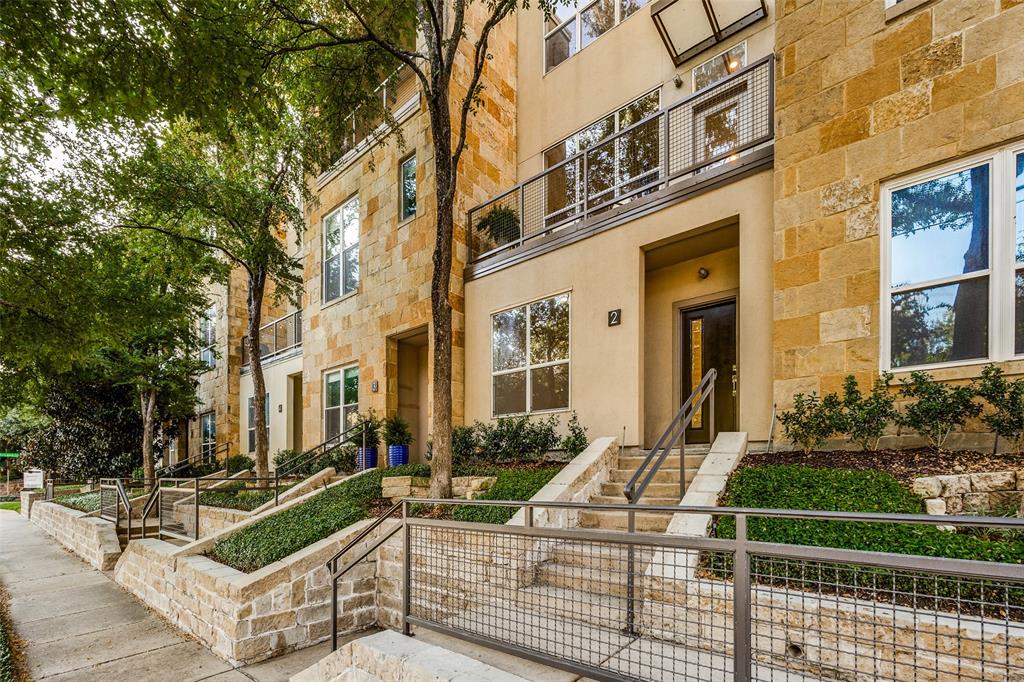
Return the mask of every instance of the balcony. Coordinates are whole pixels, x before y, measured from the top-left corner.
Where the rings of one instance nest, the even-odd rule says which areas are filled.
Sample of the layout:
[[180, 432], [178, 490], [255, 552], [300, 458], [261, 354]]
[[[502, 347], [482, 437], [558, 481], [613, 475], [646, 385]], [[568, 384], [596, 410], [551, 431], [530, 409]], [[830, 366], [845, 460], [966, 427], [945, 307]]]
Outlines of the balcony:
[[[302, 324], [301, 311], [296, 311], [267, 324], [260, 328], [260, 357], [263, 362], [269, 361], [297, 353], [301, 349], [302, 339]], [[246, 342], [247, 337], [243, 337], [241, 347], [243, 368], [251, 363]]]
[[746, 153], [773, 140], [773, 56], [768, 56], [711, 86], [669, 106], [574, 155], [469, 212], [470, 240], [470, 265], [538, 241], [554, 233], [584, 230], [611, 210], [689, 179], [712, 173], [712, 169], [743, 163]]

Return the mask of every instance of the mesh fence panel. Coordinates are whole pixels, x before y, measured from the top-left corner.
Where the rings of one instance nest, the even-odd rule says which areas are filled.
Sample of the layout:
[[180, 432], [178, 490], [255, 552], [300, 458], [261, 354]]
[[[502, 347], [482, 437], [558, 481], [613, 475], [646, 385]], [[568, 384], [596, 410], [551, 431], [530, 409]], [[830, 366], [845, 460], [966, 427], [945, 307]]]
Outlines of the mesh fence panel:
[[196, 524], [197, 500], [195, 486], [179, 487], [171, 485], [162, 487], [160, 492], [159, 507], [160, 532], [198, 539]]
[[100, 489], [100, 499], [99, 516], [105, 520], [116, 522], [117, 518], [118, 493], [115, 485], [107, 484], [101, 484]]

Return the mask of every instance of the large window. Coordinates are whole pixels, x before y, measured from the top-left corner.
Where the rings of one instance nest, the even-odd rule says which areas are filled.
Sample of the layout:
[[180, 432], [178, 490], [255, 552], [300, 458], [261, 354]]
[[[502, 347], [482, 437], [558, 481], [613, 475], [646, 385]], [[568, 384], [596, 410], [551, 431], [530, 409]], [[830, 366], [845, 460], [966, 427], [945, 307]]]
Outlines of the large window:
[[400, 167], [400, 222], [416, 216], [417, 187], [416, 170], [416, 156], [412, 155], [401, 162]]
[[500, 312], [492, 315], [492, 403], [494, 416], [567, 409], [569, 405], [569, 293], [556, 296]]
[[591, 2], [584, 0], [558, 0], [553, 8], [549, 17], [545, 19], [545, 71], [550, 70], [591, 43], [607, 31], [647, 4], [648, 0], [595, 0]]
[[[254, 396], [250, 396], [248, 400], [248, 448], [249, 452], [255, 452], [256, 448], [256, 415], [255, 400]], [[265, 429], [269, 443], [270, 429], [270, 398], [269, 393], [265, 393]]]
[[693, 84], [693, 91], [697, 92], [710, 86], [742, 68], [746, 65], [747, 57], [746, 42], [744, 41], [738, 44], [695, 67], [692, 72]]
[[330, 372], [325, 375], [324, 431], [325, 441], [336, 437], [345, 430], [355, 425], [358, 418], [358, 399], [359, 373], [357, 367], [350, 367], [342, 370]]
[[1024, 151], [1006, 150], [890, 185], [883, 193], [884, 274], [883, 279], [883, 366], [897, 369], [1007, 359], [1024, 351]]
[[215, 345], [216, 343], [216, 307], [210, 307], [206, 312], [200, 322], [200, 343], [202, 347], [200, 351], [200, 360], [206, 364], [211, 369], [215, 367], [216, 361]]
[[359, 281], [359, 197], [354, 197], [328, 215], [324, 221], [325, 243], [324, 268], [324, 300], [329, 301], [357, 291]]
[[203, 459], [208, 460], [213, 457], [216, 449], [216, 423], [215, 412], [211, 411], [205, 413], [200, 416], [200, 431], [201, 453]]

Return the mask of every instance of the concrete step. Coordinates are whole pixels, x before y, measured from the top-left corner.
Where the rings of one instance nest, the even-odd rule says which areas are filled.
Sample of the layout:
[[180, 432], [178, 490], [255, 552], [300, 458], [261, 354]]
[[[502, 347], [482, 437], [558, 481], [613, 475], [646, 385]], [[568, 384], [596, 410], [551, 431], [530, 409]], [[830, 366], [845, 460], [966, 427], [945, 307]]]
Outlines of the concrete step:
[[526, 598], [518, 604], [528, 603], [530, 610], [544, 615], [564, 618], [570, 613], [573, 621], [579, 621], [602, 628], [617, 630], [625, 627], [627, 619], [628, 601], [623, 595], [602, 593], [602, 594], [561, 586], [542, 584], [524, 588], [520, 592], [520, 596]]
[[[581, 511], [580, 516], [580, 527], [610, 530], [628, 530], [628, 513], [613, 511]], [[635, 530], [640, 532], [664, 533], [672, 517], [671, 513], [635, 512]]]
[[[550, 555], [550, 562], [568, 566], [603, 569], [612, 572], [622, 572], [628, 569], [629, 547], [625, 545], [596, 545], [588, 543], [565, 542], [551, 548]], [[636, 548], [634, 552], [634, 565], [646, 564], [650, 559], [651, 551], [643, 548]]]
[[[589, 593], [594, 596], [601, 595], [619, 598], [627, 597], [627, 573], [613, 572], [605, 568], [572, 566], [548, 561], [538, 566], [536, 573], [536, 584], [575, 592]], [[570, 607], [565, 613], [575, 615], [575, 609]]]
[[[660, 498], [675, 497], [678, 501], [680, 492], [678, 482], [672, 483], [661, 483], [653, 482], [647, 486], [645, 493], [645, 499], [649, 497], [658, 497]], [[613, 496], [625, 500], [624, 493], [625, 483], [620, 481], [610, 481], [602, 484], [601, 491], [601, 495], [606, 496]]]
[[[672, 497], [658, 497], [646, 495], [638, 502], [638, 506], [651, 505], [675, 505], [679, 502], [678, 491], [678, 486], [676, 486], [676, 496]], [[596, 495], [591, 498], [591, 502], [597, 504], [625, 504], [629, 501], [622, 495]]]
[[[651, 483], [674, 483], [678, 484], [680, 480], [680, 472], [678, 468], [672, 469], [662, 468], [656, 472]], [[610, 473], [610, 481], [624, 483], [628, 482], [635, 473], [635, 469], [613, 469]]]
[[[641, 466], [645, 460], [645, 456], [624, 456], [619, 457], [618, 468], [635, 470]], [[690, 453], [688, 450], [683, 462], [687, 468], [697, 468], [702, 464], [708, 453]], [[679, 456], [677, 452], [676, 454], [671, 454], [663, 461], [662, 468], [670, 467], [678, 469], [679, 465]]]

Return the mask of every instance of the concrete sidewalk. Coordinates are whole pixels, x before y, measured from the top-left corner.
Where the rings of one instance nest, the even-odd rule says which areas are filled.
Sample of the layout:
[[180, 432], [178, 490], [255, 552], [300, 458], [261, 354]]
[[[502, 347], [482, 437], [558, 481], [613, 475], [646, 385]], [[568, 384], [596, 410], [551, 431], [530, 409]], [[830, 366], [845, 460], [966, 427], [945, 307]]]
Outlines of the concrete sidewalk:
[[130, 680], [134, 682], [166, 681], [183, 682], [282, 682], [329, 653], [327, 643], [257, 664], [236, 669], [158, 617], [108, 577], [67, 552], [43, 532], [13, 511], [0, 510], [0, 579], [10, 596], [10, 614], [17, 634], [26, 644], [26, 658], [30, 674], [37, 680], [57, 682], [76, 680], [95, 682]]

